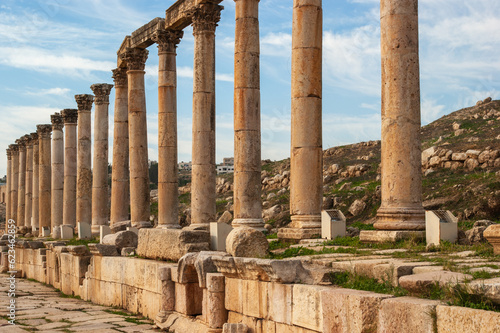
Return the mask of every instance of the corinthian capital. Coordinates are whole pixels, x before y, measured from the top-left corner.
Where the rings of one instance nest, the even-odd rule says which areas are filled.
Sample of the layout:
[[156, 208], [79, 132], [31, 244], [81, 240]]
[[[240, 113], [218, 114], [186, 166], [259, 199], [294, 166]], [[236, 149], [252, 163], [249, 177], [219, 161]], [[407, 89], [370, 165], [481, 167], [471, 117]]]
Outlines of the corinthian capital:
[[12, 150], [10, 149], [10, 145], [9, 148], [6, 149], [7, 156], [8, 160], [11, 160], [12, 158]]
[[158, 29], [154, 34], [152, 38], [153, 41], [158, 44], [159, 52], [174, 52], [176, 47], [180, 42], [182, 38], [184, 33], [182, 30]]
[[100, 84], [95, 84], [91, 85], [90, 89], [94, 92], [95, 98], [95, 103], [96, 105], [101, 104], [109, 104], [109, 95], [113, 86], [112, 84], [107, 84], [104, 83]]
[[78, 94], [80, 95], [75, 95], [75, 99], [77, 103], [78, 107], [78, 112], [86, 112], [84, 111], [90, 112], [92, 107], [93, 99], [94, 101], [94, 96], [87, 94]]
[[26, 135], [16, 140], [16, 144], [18, 145], [20, 151], [25, 151], [28, 139]]
[[145, 49], [133, 48], [127, 48], [125, 52], [120, 55], [122, 60], [127, 63], [128, 70], [144, 70], [146, 61], [148, 57], [149, 51]]
[[212, 4], [206, 3], [208, 4], [201, 4], [196, 8], [187, 13], [192, 19], [193, 30], [193, 34], [204, 32], [215, 32], [218, 22], [220, 21], [221, 13], [223, 6]]
[[78, 115], [78, 110], [76, 109], [65, 109], [61, 111], [61, 115], [65, 124], [75, 124], [77, 123]]
[[50, 139], [52, 130], [52, 125], [50, 124], [43, 124], [41, 125], [37, 125], [37, 132], [39, 139]]
[[16, 144], [11, 144], [10, 143], [9, 148], [11, 152], [11, 155], [17, 155], [19, 152], [19, 146]]
[[112, 71], [113, 74], [112, 77], [114, 79], [115, 87], [120, 88], [124, 88], [128, 86], [128, 81], [127, 72], [126, 68], [122, 68], [120, 67], [113, 70]]
[[35, 132], [31, 133], [30, 134], [31, 140], [33, 145], [37, 145], [38, 143], [38, 134]]
[[51, 115], [52, 130], [54, 131], [57, 130], [62, 130], [64, 124], [62, 116], [58, 113], [56, 112], [55, 114]]

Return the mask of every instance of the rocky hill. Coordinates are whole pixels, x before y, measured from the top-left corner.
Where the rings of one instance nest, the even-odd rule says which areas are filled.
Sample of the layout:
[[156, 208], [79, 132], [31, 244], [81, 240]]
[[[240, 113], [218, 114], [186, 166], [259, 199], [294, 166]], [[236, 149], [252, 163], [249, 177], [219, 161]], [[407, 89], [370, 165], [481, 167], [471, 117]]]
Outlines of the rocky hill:
[[[449, 209], [460, 219], [460, 226], [464, 229], [470, 228], [475, 220], [484, 219], [500, 221], [500, 101], [493, 101], [489, 98], [479, 102], [474, 106], [457, 111], [443, 117], [422, 128], [422, 151], [423, 193], [424, 205], [425, 209]], [[324, 151], [324, 168], [323, 172], [324, 186], [323, 209], [335, 208], [343, 211], [349, 224], [367, 228], [373, 223], [376, 212], [380, 205], [380, 141], [370, 141], [328, 149]], [[262, 161], [262, 197], [264, 209], [263, 216], [271, 233], [290, 222], [289, 205], [289, 190], [290, 160], [273, 161]], [[232, 175], [225, 175], [217, 179], [217, 210], [219, 215], [229, 219], [233, 209]], [[190, 224], [190, 184], [181, 188], [181, 225]]]

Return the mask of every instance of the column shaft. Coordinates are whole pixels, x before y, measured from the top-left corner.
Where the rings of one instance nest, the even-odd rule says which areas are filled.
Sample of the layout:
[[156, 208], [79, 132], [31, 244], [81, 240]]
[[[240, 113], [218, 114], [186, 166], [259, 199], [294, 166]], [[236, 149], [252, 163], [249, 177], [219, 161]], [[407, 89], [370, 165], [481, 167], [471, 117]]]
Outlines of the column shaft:
[[26, 137], [22, 137], [22, 138], [16, 141], [19, 145], [19, 161], [18, 180], [19, 178], [18, 185], [18, 199], [17, 214], [18, 220], [17, 226], [21, 227], [25, 225], [25, 202], [26, 180]]
[[18, 226], [17, 212], [18, 198], [18, 194], [19, 172], [19, 148], [17, 144], [13, 144], [9, 146], [12, 152], [11, 169], [11, 181], [12, 179], [10, 198], [10, 210], [11, 218], [16, 222], [16, 226]]
[[46, 125], [37, 125], [37, 131], [39, 139], [39, 234], [41, 237], [43, 228], [46, 227], [50, 229], [51, 225], [51, 136], [52, 126], [48, 124]]
[[221, 6], [216, 5], [204, 4], [197, 7], [193, 13], [194, 57], [193, 116], [192, 139], [192, 169], [191, 192], [191, 228], [208, 228], [210, 222], [216, 222], [216, 191], [215, 138], [215, 30], [220, 17]]
[[6, 181], [7, 179], [6, 186], [6, 221], [5, 228], [6, 226], [5, 232], [7, 233], [8, 229], [8, 227], [7, 229], [9, 219], [11, 219], [11, 213], [10, 208], [11, 210], [10, 203], [11, 199], [10, 197], [11, 193], [12, 177], [11, 175], [12, 171], [12, 152], [9, 145], [9, 147], [6, 151], [7, 155], [7, 166]]
[[129, 143], [128, 120], [128, 87], [126, 69], [118, 68], [113, 71], [113, 75], [115, 86], [114, 126], [113, 150], [112, 171], [111, 202], [110, 224], [112, 225], [117, 222], [129, 220], [129, 215], [130, 197], [129, 192], [130, 188], [129, 181]]
[[52, 148], [51, 152], [52, 158], [51, 164], [52, 168], [51, 170], [52, 174], [51, 183], [51, 233], [54, 238], [60, 238], [60, 226], [63, 222], [63, 198], [64, 184], [63, 186], [64, 178], [64, 148], [63, 119], [59, 113], [56, 113], [51, 116], [52, 126]]
[[77, 166], [77, 187], [76, 210], [76, 222], [91, 224], [92, 186], [91, 155], [91, 111], [93, 100], [93, 95], [76, 95], [75, 98], [78, 105], [78, 125], [77, 129], [78, 135]]
[[381, 0], [381, 47], [382, 69], [382, 182], [382, 202], [377, 214], [377, 221], [374, 226], [378, 229], [389, 230], [425, 230], [425, 215], [422, 204], [420, 117], [419, 51], [418, 46], [418, 0], [399, 1], [395, 0]]
[[234, 129], [235, 133], [234, 146], [235, 169], [234, 174], [234, 217], [233, 226], [245, 226], [259, 228], [263, 228], [261, 193], [261, 138], [260, 115], [260, 57], [258, 12], [259, 0], [236, 0], [236, 11], [234, 81]]
[[78, 110], [74, 109], [66, 109], [61, 112], [64, 121], [65, 131], [64, 130], [65, 137], [64, 142], [65, 146], [64, 159], [64, 179], [63, 202], [63, 225], [67, 225], [76, 228], [76, 207], [77, 161], [77, 128]]
[[33, 235], [38, 235], [39, 221], [39, 138], [37, 133], [33, 133], [37, 135], [32, 135], [34, 141], [33, 144], [33, 173], [32, 196], [32, 221], [31, 228]]
[[27, 144], [26, 163], [26, 180], [25, 203], [25, 225], [31, 233], [32, 227], [32, 200], [33, 178], [33, 134], [37, 133], [31, 133]]

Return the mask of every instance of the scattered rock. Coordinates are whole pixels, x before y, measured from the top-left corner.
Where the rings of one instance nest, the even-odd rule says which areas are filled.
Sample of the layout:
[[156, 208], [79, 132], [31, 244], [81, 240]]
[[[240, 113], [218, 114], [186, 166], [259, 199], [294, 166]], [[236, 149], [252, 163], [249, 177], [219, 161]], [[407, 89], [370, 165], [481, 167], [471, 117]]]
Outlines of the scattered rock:
[[364, 201], [360, 200], [355, 200], [348, 210], [353, 216], [356, 216], [363, 212], [366, 207], [366, 203]]
[[112, 233], [116, 233], [122, 231], [124, 231], [128, 228], [126, 227], [131, 227], [131, 221], [129, 220], [127, 221], [113, 223], [110, 227]]
[[472, 229], [466, 231], [465, 234], [467, 239], [467, 243], [472, 245], [477, 243], [486, 242], [486, 239], [485, 239], [483, 234], [486, 228], [491, 225], [494, 224], [492, 221], [486, 220], [481, 220], [479, 221], [478, 221], [474, 224]]
[[347, 227], [346, 232], [348, 237], [358, 237], [360, 234], [360, 229], [355, 227]]
[[275, 205], [270, 208], [263, 211], [263, 218], [265, 219], [269, 219], [274, 217], [281, 212], [281, 206], [279, 205]]
[[445, 271], [435, 271], [431, 272], [402, 276], [399, 280], [400, 286], [410, 291], [414, 292], [418, 292], [425, 291], [432, 286], [437, 282], [440, 286], [444, 286], [450, 284], [454, 285], [462, 282], [467, 279], [472, 279], [472, 276], [470, 275], [455, 272]]
[[264, 257], [268, 252], [269, 248], [269, 244], [264, 234], [261, 232], [253, 228], [243, 227], [232, 229], [226, 240], [226, 251], [234, 257], [248, 257], [257, 258]]
[[127, 247], [131, 247], [136, 248], [138, 244], [138, 235], [131, 231], [125, 231], [121, 231], [113, 234], [109, 234], [105, 236], [102, 240], [102, 244], [107, 245], [112, 245], [118, 248], [119, 253], [123, 248]]
[[217, 223], [225, 223], [230, 225], [231, 224], [233, 219], [233, 215], [228, 211], [225, 211], [222, 215], [218, 220]]

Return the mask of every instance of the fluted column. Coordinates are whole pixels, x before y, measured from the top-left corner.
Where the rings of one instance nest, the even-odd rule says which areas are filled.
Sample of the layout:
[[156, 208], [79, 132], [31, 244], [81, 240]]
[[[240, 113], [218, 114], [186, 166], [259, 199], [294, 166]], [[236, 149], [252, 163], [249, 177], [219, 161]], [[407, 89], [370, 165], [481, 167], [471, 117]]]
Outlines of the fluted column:
[[159, 107], [158, 114], [158, 152], [159, 156], [158, 167], [158, 228], [180, 228], [178, 220], [178, 177], [177, 154], [177, 95], [176, 88], [177, 84], [176, 63], [176, 47], [183, 35], [183, 31], [165, 30], [160, 30], [155, 33], [154, 39], [158, 46], [159, 63], [158, 84]]
[[215, 132], [215, 32], [217, 23], [220, 19], [221, 6], [210, 4], [202, 4], [192, 11], [192, 20], [194, 40], [193, 97], [192, 157], [191, 204], [191, 228], [208, 228], [210, 222], [216, 221], [216, 197]]
[[32, 200], [33, 178], [33, 141], [34, 143], [33, 134], [37, 133], [31, 133], [28, 137], [27, 141], [26, 164], [26, 184], [25, 189], [26, 187], [25, 194], [25, 225], [31, 232], [32, 228]]
[[[7, 166], [6, 181], [7, 179], [6, 188], [6, 222], [8, 222], [8, 220], [12, 218], [11, 214], [11, 210], [10, 203], [11, 205], [11, 200], [10, 195], [11, 197], [12, 174], [11, 176], [12, 170], [12, 152], [10, 148], [10, 147], [6, 149], [7, 159]], [[7, 230], [8, 223], [6, 223], [6, 233], [8, 229]]]
[[147, 126], [146, 105], [144, 80], [145, 70], [145, 65], [148, 55], [148, 51], [144, 49], [130, 48], [120, 57], [127, 63], [128, 87], [129, 129], [130, 178], [130, 199], [131, 223], [133, 227], [139, 228], [152, 226], [149, 221], [150, 207], [149, 172], [148, 157], [147, 134]]
[[39, 139], [39, 233], [40, 237], [44, 226], [50, 229], [51, 225], [51, 137], [52, 125], [48, 124], [37, 125], [37, 132]]
[[322, 0], [294, 0], [292, 38], [292, 90], [291, 113], [291, 157], [290, 204], [291, 222], [287, 228], [280, 230], [278, 237], [282, 238], [299, 239], [310, 238], [314, 235], [321, 234], [321, 214], [323, 181], [322, 174], [323, 156], [322, 145]]
[[96, 236], [100, 234], [100, 226], [108, 224], [109, 211], [108, 202], [108, 126], [109, 118], [108, 114], [109, 100], [109, 95], [113, 86], [110, 84], [95, 84], [90, 87], [94, 93], [95, 97], [94, 144], [93, 174], [92, 197], [92, 234]]
[[77, 188], [76, 211], [76, 222], [91, 224], [92, 186], [91, 155], [91, 111], [94, 98], [92, 95], [82, 94], [75, 97], [78, 107], [78, 139], [77, 162]]
[[234, 156], [235, 160], [234, 181], [234, 219], [232, 223], [234, 227], [244, 226], [258, 228], [263, 228], [261, 193], [261, 139], [260, 116], [260, 57], [258, 12], [259, 8], [259, 0], [235, 0], [236, 4], [235, 47], [234, 80]]
[[54, 238], [61, 238], [60, 227], [63, 222], [63, 212], [64, 170], [64, 139], [63, 128], [64, 124], [62, 116], [58, 113], [53, 114], [55, 115], [51, 115], [52, 129], [52, 148], [51, 153], [52, 157], [51, 166], [52, 164], [51, 195], [51, 233]]
[[63, 202], [63, 225], [67, 225], [76, 228], [76, 200], [77, 166], [77, 131], [78, 109], [65, 109], [61, 111], [61, 115], [63, 118], [65, 130], [64, 132], [65, 136], [64, 145], [65, 145], [64, 158], [64, 179]]
[[11, 176], [12, 182], [10, 192], [10, 210], [11, 218], [16, 222], [16, 226], [18, 226], [17, 212], [18, 200], [18, 194], [19, 172], [19, 148], [17, 144], [12, 144], [8, 146], [11, 151]]
[[18, 218], [17, 225], [20, 227], [25, 225], [25, 202], [26, 180], [26, 147], [27, 137], [23, 136], [15, 142], [19, 145], [19, 161], [18, 180], [19, 178], [18, 185], [18, 195], [17, 218]]
[[418, 29], [418, 0], [381, 0], [381, 46], [382, 68], [382, 141], [381, 152], [382, 176], [381, 189], [382, 195], [381, 206], [377, 213], [377, 221], [374, 225], [377, 230], [425, 230], [425, 214], [422, 204], [420, 117], [420, 95]]
[[130, 198], [129, 193], [130, 189], [129, 180], [129, 140], [128, 117], [128, 85], [127, 72], [125, 68], [118, 68], [113, 71], [113, 76], [115, 87], [114, 120], [113, 154], [112, 165], [111, 205], [110, 220], [111, 225], [118, 222], [129, 220], [129, 214]]
[[31, 228], [33, 235], [38, 235], [37, 231], [39, 227], [39, 140], [38, 133], [32, 133], [33, 147], [33, 173], [32, 196], [32, 219]]

